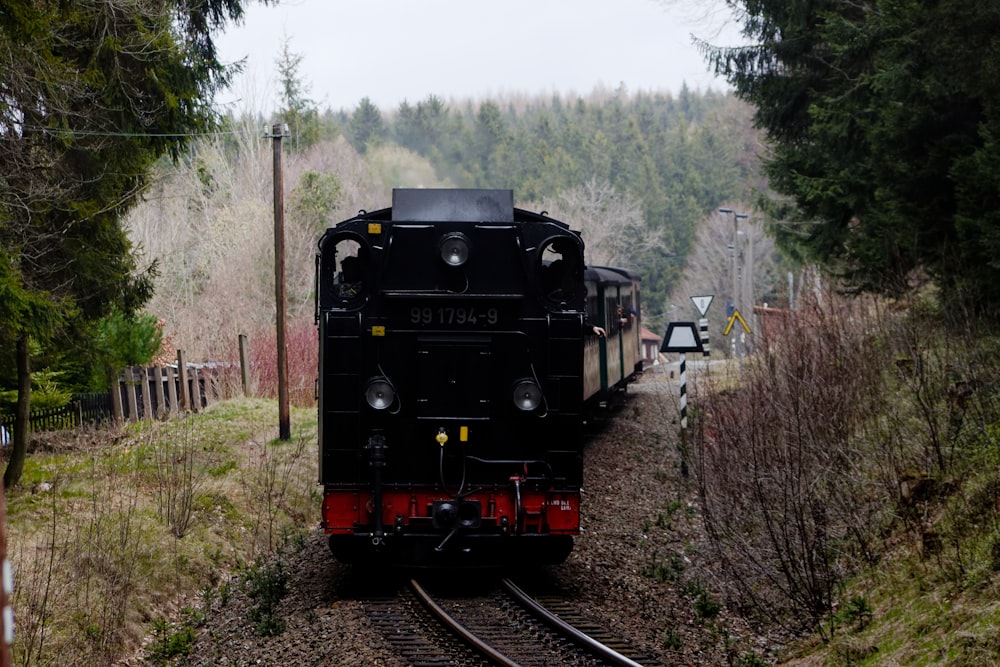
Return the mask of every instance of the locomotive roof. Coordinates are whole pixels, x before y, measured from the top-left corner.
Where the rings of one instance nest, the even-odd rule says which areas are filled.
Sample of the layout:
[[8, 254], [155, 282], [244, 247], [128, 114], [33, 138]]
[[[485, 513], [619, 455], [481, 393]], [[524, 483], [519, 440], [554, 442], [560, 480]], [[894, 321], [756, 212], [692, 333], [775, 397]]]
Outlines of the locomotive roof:
[[461, 189], [393, 189], [392, 221], [447, 222], [478, 221], [476, 222], [514, 222], [513, 190]]
[[584, 280], [594, 280], [601, 283], [610, 284], [629, 285], [635, 280], [639, 279], [638, 274], [624, 269], [600, 266], [588, 266], [585, 270]]
[[393, 206], [372, 211], [360, 210], [356, 216], [337, 224], [349, 224], [358, 220], [410, 223], [464, 222], [475, 223], [499, 223], [503, 224], [533, 222], [554, 224], [564, 229], [572, 231], [569, 225], [548, 216], [546, 211], [539, 213], [513, 207], [513, 190], [467, 189], [414, 189], [398, 188], [393, 190]]

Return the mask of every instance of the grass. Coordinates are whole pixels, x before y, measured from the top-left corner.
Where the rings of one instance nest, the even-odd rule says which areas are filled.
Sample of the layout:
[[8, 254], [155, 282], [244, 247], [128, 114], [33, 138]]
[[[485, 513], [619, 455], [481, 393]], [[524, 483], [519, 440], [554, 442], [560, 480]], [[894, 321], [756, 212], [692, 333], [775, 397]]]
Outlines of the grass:
[[[1000, 433], [994, 423], [988, 423], [977, 433], [956, 443], [948, 476], [937, 483], [927, 497], [907, 505], [885, 540], [886, 544], [879, 562], [848, 580], [839, 596], [842, 602], [828, 623], [836, 624], [836, 631], [827, 631], [828, 642], [806, 641], [789, 648], [787, 658], [809, 658], [809, 664], [864, 666], [897, 665], [959, 667], [1000, 663], [1000, 498]], [[927, 533], [936, 536], [932, 543], [927, 542]]]
[[[22, 484], [8, 495], [8, 544], [17, 582], [13, 600], [18, 624], [13, 651], [16, 665], [108, 665], [139, 646], [144, 636], [155, 637], [149, 656], [156, 662], [184, 653], [193, 621], [188, 619], [175, 628], [164, 619], [171, 602], [186, 592], [209, 589], [229, 580], [248, 563], [262, 563], [284, 540], [314, 523], [319, 511], [315, 487], [315, 410], [293, 409], [293, 436], [290, 442], [277, 441], [277, 403], [268, 400], [238, 399], [214, 404], [202, 412], [169, 421], [132, 424], [107, 431], [101, 444], [67, 451], [34, 454], [28, 459]], [[280, 619], [266, 617], [270, 628], [280, 628]]]

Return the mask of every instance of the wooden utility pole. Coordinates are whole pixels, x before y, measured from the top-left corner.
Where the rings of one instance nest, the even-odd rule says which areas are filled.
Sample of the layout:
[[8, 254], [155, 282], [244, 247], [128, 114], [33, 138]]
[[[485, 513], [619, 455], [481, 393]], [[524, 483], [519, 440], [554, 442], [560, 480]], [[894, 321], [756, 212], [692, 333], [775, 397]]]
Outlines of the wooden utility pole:
[[239, 334], [238, 340], [239, 342], [240, 368], [242, 392], [244, 396], [249, 396], [249, 375], [249, 358], [247, 344], [247, 338], [246, 334]]
[[282, 138], [289, 135], [288, 124], [274, 124], [270, 136], [273, 141], [273, 180], [275, 264], [276, 330], [277, 346], [277, 366], [279, 417], [279, 439], [290, 440], [290, 420], [286, 339], [286, 304], [284, 228], [282, 149]]

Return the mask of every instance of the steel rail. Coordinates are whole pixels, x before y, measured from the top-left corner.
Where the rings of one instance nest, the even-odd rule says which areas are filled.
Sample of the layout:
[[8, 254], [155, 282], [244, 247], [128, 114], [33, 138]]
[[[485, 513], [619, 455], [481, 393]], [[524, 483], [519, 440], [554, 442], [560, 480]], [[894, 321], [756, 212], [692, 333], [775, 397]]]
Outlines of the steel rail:
[[410, 580], [409, 585], [419, 600], [440, 620], [474, 649], [482, 654], [489, 660], [502, 667], [521, 667], [519, 663], [513, 661], [479, 638], [472, 633], [432, 599], [416, 580]]
[[548, 624], [571, 638], [575, 642], [593, 652], [601, 658], [619, 667], [643, 667], [641, 665], [587, 635], [550, 612], [540, 605], [517, 586], [509, 578], [504, 578], [501, 583], [509, 594], [521, 604]]

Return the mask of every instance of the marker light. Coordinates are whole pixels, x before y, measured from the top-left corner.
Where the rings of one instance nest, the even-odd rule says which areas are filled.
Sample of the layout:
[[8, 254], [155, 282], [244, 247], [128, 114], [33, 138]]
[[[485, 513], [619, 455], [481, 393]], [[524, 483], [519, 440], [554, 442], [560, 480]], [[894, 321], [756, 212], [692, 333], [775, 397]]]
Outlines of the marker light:
[[463, 234], [459, 232], [453, 232], [443, 236], [440, 242], [440, 251], [442, 260], [450, 266], [459, 267], [465, 264], [469, 258], [470, 250], [470, 246], [468, 238]]
[[541, 402], [542, 394], [540, 387], [531, 379], [520, 380], [515, 386], [513, 393], [513, 400], [516, 407], [523, 411], [532, 411], [538, 408]]
[[375, 410], [385, 410], [391, 406], [395, 398], [395, 390], [389, 381], [383, 377], [376, 377], [369, 380], [365, 390], [365, 397], [368, 404]]

